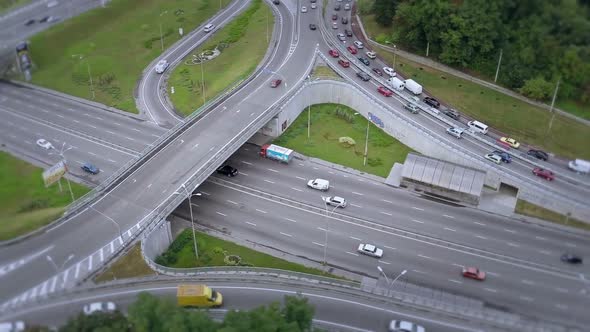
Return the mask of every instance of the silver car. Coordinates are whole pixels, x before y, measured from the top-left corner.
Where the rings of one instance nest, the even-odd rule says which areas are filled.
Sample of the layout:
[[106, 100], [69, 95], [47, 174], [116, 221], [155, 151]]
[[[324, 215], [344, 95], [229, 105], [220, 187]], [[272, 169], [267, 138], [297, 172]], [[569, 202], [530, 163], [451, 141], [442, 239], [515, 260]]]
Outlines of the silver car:
[[423, 332], [427, 331], [423, 327], [412, 322], [400, 320], [392, 320], [389, 325], [389, 331], [392, 332]]
[[340, 41], [345, 41], [346, 39], [345, 35], [342, 33], [338, 33], [338, 35], [337, 36]]
[[359, 244], [357, 251], [362, 254], [378, 258], [381, 258], [383, 255], [383, 250], [371, 244]]
[[345, 199], [341, 197], [337, 196], [333, 196], [329, 197], [322, 197], [322, 198], [326, 204], [343, 208], [347, 206], [347, 203]]
[[462, 138], [462, 134], [464, 131], [464, 129], [463, 128], [451, 127], [446, 130], [446, 132], [450, 135], [455, 137], [458, 139]]

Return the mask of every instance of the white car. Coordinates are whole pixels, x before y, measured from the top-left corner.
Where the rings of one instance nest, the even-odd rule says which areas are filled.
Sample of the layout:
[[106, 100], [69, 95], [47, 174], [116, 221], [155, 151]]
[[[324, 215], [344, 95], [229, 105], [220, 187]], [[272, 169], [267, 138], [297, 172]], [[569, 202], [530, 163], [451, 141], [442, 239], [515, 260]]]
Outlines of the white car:
[[344, 41], [346, 40], [346, 36], [342, 33], [338, 33], [337, 36], [337, 37], [340, 41]]
[[337, 196], [333, 196], [329, 197], [322, 197], [322, 198], [326, 204], [343, 208], [347, 206], [347, 203], [345, 199], [341, 197]]
[[38, 139], [36, 142], [37, 145], [43, 148], [48, 150], [53, 149], [54, 149], [53, 145], [48, 141], [44, 139]]
[[485, 155], [484, 154], [484, 158], [497, 164], [499, 164], [503, 161], [502, 160], [501, 156], [498, 155], [493, 153], [489, 153]]
[[307, 185], [311, 188], [323, 191], [327, 191], [329, 188], [329, 182], [328, 180], [320, 179], [316, 179], [308, 181]]
[[338, 29], [338, 27], [337, 22], [332, 22], [332, 28], [334, 29]]
[[395, 77], [396, 75], [396, 73], [393, 68], [389, 67], [383, 67], [383, 71], [391, 77]]
[[427, 331], [423, 327], [412, 322], [400, 320], [392, 320], [389, 325], [388, 331], [393, 332], [423, 332]]
[[364, 47], [364, 46], [362, 42], [358, 41], [354, 41], [354, 45], [359, 49], [365, 48]]
[[376, 53], [371, 51], [367, 51], [369, 52], [366, 52], [367, 57], [369, 57], [371, 59], [375, 59], [376, 57]]
[[301, 12], [304, 13], [308, 12], [307, 11], [307, 7], [303, 6], [301, 8]]
[[117, 309], [115, 303], [111, 302], [93, 302], [95, 303], [91, 303], [84, 306], [83, 309], [85, 315], [90, 315], [96, 312], [112, 312], [116, 310]]
[[161, 74], [168, 68], [169, 64], [167, 61], [168, 60], [162, 59], [164, 60], [160, 60], [155, 67], [155, 69], [156, 73]]
[[446, 132], [450, 135], [455, 137], [458, 139], [462, 138], [462, 133], [463, 133], [465, 129], [461, 128], [453, 127], [451, 127], [446, 130]]
[[206, 33], [210, 32], [211, 31], [215, 28], [215, 25], [211, 24], [207, 24], [207, 26], [206, 24], [203, 31]]
[[316, 9], [317, 7], [316, 3], [311, 3], [311, 9]]
[[375, 246], [371, 244], [359, 244], [357, 251], [362, 254], [378, 258], [381, 258], [383, 255], [383, 250], [378, 248]]

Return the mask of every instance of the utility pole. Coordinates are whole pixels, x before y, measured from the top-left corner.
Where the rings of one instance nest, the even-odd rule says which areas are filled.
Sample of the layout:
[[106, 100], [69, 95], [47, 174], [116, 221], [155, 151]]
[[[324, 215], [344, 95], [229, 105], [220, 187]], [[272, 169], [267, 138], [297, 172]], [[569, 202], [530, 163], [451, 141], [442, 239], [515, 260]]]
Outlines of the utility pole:
[[499, 58], [495, 75], [494, 83], [496, 83], [499, 73], [499, 71], [501, 63], [503, 53], [503, 49], [501, 49], [500, 52]]
[[551, 117], [546, 135], [545, 136], [544, 140], [546, 140], [551, 130], [553, 121], [555, 116], [554, 105], [558, 91], [558, 90], [560, 83], [560, 79], [558, 79], [554, 92], [551, 105], [550, 107]]

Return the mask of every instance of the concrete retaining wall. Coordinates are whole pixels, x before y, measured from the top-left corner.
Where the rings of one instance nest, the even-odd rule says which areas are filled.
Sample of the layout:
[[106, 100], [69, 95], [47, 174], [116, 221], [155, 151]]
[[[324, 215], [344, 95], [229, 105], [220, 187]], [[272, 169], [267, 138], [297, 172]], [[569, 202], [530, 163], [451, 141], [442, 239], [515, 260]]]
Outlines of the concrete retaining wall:
[[170, 223], [169, 221], [165, 221], [157, 227], [152, 231], [143, 239], [142, 244], [142, 248], [144, 255], [148, 257], [153, 260], [167, 250], [173, 240]]

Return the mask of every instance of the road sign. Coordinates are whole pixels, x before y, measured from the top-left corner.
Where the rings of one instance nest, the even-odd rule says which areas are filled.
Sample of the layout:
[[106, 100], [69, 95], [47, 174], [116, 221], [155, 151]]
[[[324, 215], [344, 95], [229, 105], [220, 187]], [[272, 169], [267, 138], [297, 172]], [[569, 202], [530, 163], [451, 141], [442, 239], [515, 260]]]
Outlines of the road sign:
[[60, 180], [63, 175], [67, 172], [67, 167], [64, 161], [61, 161], [56, 164], [43, 172], [42, 175], [46, 187], [47, 187], [56, 182]]

